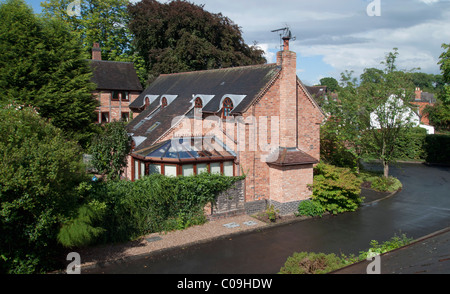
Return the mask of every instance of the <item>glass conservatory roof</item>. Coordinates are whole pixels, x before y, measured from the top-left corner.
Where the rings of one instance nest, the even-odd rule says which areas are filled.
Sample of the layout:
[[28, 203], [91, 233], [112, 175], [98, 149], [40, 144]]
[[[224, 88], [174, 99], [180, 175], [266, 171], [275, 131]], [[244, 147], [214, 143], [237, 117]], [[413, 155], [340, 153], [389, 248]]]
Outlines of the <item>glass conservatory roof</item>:
[[184, 137], [180, 138], [174, 138], [154, 145], [148, 148], [139, 151], [134, 153], [149, 160], [168, 160], [172, 161], [177, 160], [181, 161], [185, 160], [212, 159], [231, 158], [237, 157], [235, 153], [219, 140], [214, 137]]

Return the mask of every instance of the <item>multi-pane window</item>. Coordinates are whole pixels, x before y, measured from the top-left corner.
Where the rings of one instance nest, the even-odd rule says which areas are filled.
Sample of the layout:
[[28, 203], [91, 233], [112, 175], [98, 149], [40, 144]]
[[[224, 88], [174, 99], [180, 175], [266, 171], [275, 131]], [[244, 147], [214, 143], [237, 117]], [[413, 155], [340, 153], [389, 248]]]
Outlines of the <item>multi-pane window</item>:
[[112, 91], [111, 98], [113, 100], [118, 100], [127, 101], [129, 100], [128, 93], [127, 91]]
[[223, 108], [222, 106], [223, 112], [223, 118], [228, 117], [226, 116], [231, 116], [231, 112], [233, 109], [233, 104], [231, 99], [229, 98], [225, 98], [225, 100], [223, 102]]

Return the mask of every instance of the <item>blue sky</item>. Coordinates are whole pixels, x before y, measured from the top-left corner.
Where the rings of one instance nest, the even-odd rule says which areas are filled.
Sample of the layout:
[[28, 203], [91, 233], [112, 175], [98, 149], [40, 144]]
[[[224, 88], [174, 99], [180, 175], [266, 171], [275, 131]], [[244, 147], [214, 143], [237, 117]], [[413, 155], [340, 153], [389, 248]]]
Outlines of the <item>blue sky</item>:
[[[346, 70], [352, 70], [357, 78], [365, 68], [372, 67], [383, 68], [380, 64], [386, 54], [395, 47], [399, 50], [398, 67], [407, 70], [418, 68], [427, 73], [439, 74], [440, 70], [437, 63], [442, 52], [441, 43], [450, 43], [450, 0], [348, 0], [342, 1], [326, 0], [188, 0], [197, 4], [205, 4], [204, 9], [210, 12], [223, 14], [240, 26], [246, 43], [251, 45], [255, 40], [261, 48], [265, 50], [268, 62], [275, 62], [275, 55], [280, 47], [280, 39], [278, 34], [270, 31], [289, 26], [295, 39], [289, 48], [298, 55], [297, 72], [301, 80], [308, 85], [319, 83], [320, 78], [330, 76], [339, 80], [340, 74]], [[40, 0], [26, 0], [36, 12], [40, 12]], [[167, 2], [167, 0], [157, 0], [161, 2]], [[140, 0], [130, 0], [135, 3]]]

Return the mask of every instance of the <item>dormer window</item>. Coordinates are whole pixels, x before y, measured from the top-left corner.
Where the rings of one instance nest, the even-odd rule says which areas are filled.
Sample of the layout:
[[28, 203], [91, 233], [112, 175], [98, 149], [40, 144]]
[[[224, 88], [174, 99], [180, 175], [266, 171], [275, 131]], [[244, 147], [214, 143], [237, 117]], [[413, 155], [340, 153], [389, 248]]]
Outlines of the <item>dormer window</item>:
[[150, 98], [149, 97], [145, 97], [145, 110], [150, 104]]
[[231, 116], [231, 112], [233, 109], [233, 103], [231, 99], [227, 97], [227, 98], [224, 99], [222, 107], [222, 118], [227, 118], [225, 117]]
[[199, 118], [203, 117], [202, 116], [203, 101], [202, 100], [200, 97], [197, 97], [194, 102], [194, 117]]
[[195, 102], [195, 106], [193, 106], [197, 109], [198, 108], [202, 109], [203, 108], [203, 104], [201, 98], [197, 97], [199, 98], [196, 98]]
[[168, 103], [166, 97], [163, 97], [161, 100], [161, 109], [165, 108], [166, 106], [167, 108]]

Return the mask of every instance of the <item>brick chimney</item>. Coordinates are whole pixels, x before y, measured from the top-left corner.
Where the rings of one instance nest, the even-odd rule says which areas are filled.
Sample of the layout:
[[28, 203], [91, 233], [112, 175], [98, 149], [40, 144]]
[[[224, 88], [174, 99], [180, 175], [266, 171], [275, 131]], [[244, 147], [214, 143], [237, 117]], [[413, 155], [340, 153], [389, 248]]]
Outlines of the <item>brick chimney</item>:
[[101, 50], [99, 44], [100, 43], [95, 42], [94, 44], [93, 42], [92, 55], [92, 60], [102, 60], [101, 54]]
[[415, 99], [416, 101], [420, 101], [421, 99], [421, 94], [422, 92], [420, 88], [418, 87], [416, 87], [415, 90]]
[[297, 86], [296, 63], [296, 59], [297, 57], [295, 52], [289, 51], [289, 45], [290, 35], [283, 38], [284, 45], [283, 50], [277, 53], [277, 64], [281, 66], [280, 93], [280, 136], [279, 134], [280, 142], [280, 147], [297, 147]]

